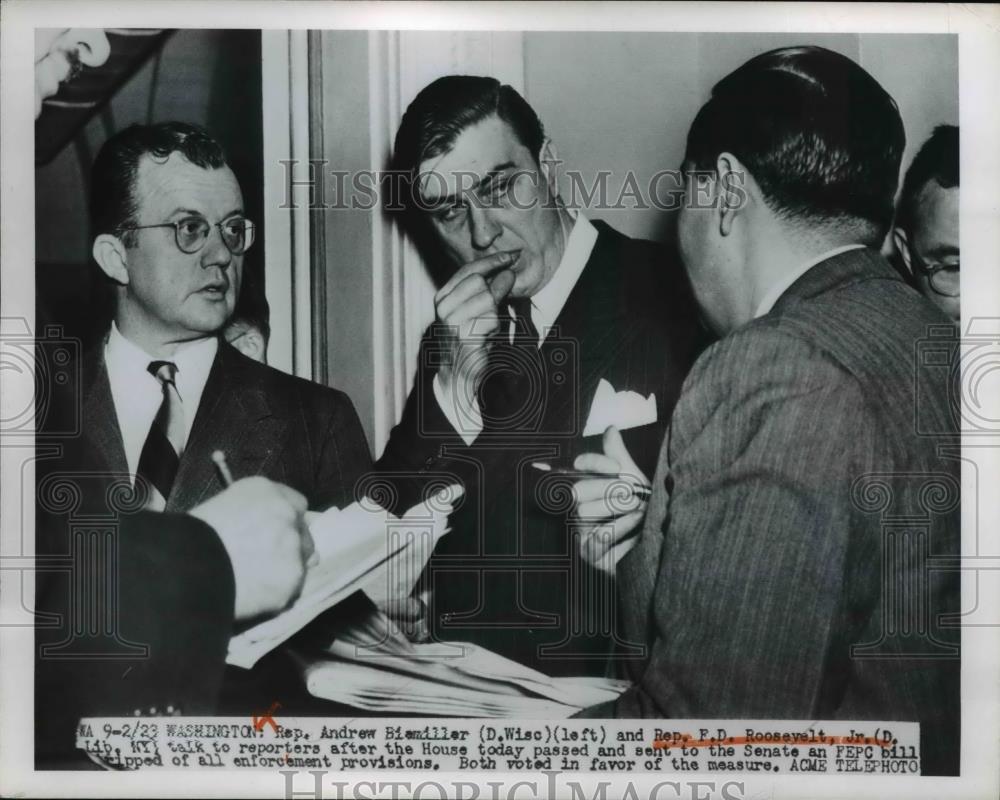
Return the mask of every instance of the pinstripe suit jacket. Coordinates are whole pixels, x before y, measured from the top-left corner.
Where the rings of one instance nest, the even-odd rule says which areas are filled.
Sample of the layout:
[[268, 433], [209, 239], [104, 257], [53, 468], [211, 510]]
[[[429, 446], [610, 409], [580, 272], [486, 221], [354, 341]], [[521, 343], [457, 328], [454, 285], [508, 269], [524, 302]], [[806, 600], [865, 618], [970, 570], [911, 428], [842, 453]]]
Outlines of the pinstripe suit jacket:
[[685, 383], [661, 451], [650, 508], [639, 544], [618, 566], [627, 639], [648, 644], [648, 660], [632, 666], [633, 687], [613, 705], [588, 709], [587, 716], [760, 719], [920, 721], [924, 774], [958, 772], [959, 636], [939, 615], [958, 612], [959, 574], [931, 569], [959, 553], [959, 469], [956, 423], [949, 407], [948, 365], [956, 346], [954, 328], [933, 306], [904, 284], [878, 254], [856, 249], [814, 266], [784, 294], [771, 312], [716, 343], [701, 356]]

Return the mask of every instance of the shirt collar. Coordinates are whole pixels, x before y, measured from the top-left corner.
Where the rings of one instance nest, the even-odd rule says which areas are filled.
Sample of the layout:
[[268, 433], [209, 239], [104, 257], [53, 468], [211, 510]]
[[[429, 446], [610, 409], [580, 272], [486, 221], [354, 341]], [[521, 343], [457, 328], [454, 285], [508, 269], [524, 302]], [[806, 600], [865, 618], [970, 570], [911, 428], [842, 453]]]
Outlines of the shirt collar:
[[842, 253], [866, 247], [861, 244], [851, 244], [838, 247], [825, 252], [801, 265], [795, 270], [787, 274], [779, 281], [770, 287], [761, 300], [757, 307], [754, 318], [758, 318], [770, 312], [777, 301], [792, 285], [810, 269], [820, 263]]
[[589, 259], [598, 235], [596, 228], [580, 211], [568, 208], [568, 212], [574, 223], [567, 240], [563, 255], [558, 268], [544, 287], [530, 298], [532, 306], [532, 318], [540, 334], [540, 342], [544, 340], [548, 331], [555, 323]]
[[148, 379], [158, 388], [159, 383], [155, 376], [148, 372], [149, 363], [156, 360], [169, 360], [177, 365], [175, 381], [178, 393], [186, 408], [196, 409], [218, 348], [218, 341], [216, 336], [180, 344], [169, 359], [162, 359], [152, 356], [122, 334], [113, 322], [105, 351], [105, 358], [110, 377], [126, 383]]

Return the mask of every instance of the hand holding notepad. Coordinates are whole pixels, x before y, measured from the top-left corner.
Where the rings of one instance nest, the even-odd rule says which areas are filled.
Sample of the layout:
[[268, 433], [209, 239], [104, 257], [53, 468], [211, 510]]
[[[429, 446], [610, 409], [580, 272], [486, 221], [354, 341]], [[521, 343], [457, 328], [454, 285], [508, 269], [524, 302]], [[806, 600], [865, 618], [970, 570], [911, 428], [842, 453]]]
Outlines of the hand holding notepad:
[[309, 513], [306, 518], [318, 558], [307, 570], [305, 580], [298, 598], [288, 609], [231, 638], [226, 662], [249, 669], [265, 654], [288, 639], [323, 612], [360, 590], [377, 602], [408, 595], [415, 584], [438, 539], [445, 533], [450, 504], [462, 496], [461, 486], [451, 486], [428, 501], [411, 508], [401, 519], [366, 499], [341, 510], [334, 508], [322, 513]]

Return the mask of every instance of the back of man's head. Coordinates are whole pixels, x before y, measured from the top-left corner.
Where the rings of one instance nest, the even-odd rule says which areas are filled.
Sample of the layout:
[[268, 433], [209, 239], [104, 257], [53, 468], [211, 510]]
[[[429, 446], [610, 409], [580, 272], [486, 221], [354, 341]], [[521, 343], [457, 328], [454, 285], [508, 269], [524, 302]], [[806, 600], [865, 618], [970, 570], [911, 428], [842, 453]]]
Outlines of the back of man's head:
[[777, 49], [755, 57], [717, 83], [708, 102], [700, 110], [689, 131], [684, 169], [713, 170], [719, 153], [730, 152], [749, 170], [769, 207], [783, 219], [807, 229], [823, 228], [869, 246], [878, 246], [884, 238], [893, 217], [893, 203], [905, 141], [903, 126], [895, 101], [866, 71], [847, 57], [821, 47], [803, 46]]
[[138, 203], [135, 190], [139, 164], [143, 157], [148, 156], [157, 160], [165, 160], [174, 152], [180, 152], [189, 162], [205, 169], [216, 169], [227, 165], [223, 149], [206, 131], [194, 125], [178, 122], [166, 122], [152, 125], [132, 125], [117, 133], [107, 140], [100, 150], [91, 170], [90, 211], [93, 237], [105, 233], [119, 236], [126, 246], [131, 246], [134, 234], [124, 229], [137, 224]]
[[912, 234], [922, 189], [933, 180], [940, 188], [949, 189], [959, 187], [959, 127], [951, 125], [938, 125], [917, 153], [907, 171], [904, 180], [896, 215], [896, 225]]
[[412, 179], [421, 163], [449, 152], [462, 131], [495, 115], [509, 124], [518, 139], [537, 161], [545, 136], [543, 126], [532, 108], [517, 91], [494, 78], [463, 75], [452, 75], [437, 79], [420, 91], [407, 108], [396, 135], [392, 168], [403, 176], [403, 205], [413, 206]]
[[270, 335], [270, 328], [265, 300], [264, 306], [260, 308], [250, 308], [245, 305], [236, 311], [223, 330], [224, 339], [245, 355], [263, 364], [267, 364], [267, 351]]

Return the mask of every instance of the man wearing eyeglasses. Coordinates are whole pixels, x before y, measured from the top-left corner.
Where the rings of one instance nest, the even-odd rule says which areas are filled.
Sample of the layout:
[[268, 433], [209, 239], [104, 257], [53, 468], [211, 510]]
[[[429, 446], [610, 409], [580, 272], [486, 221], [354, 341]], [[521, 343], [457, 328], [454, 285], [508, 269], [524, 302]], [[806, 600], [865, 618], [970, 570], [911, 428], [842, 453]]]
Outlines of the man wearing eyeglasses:
[[959, 127], [940, 124], [919, 150], [907, 172], [897, 210], [893, 236], [897, 251], [920, 291], [957, 323], [960, 319], [959, 176]]
[[[304, 493], [312, 509], [350, 503], [356, 478], [368, 468], [369, 452], [357, 415], [347, 395], [285, 374], [247, 359], [218, 335], [234, 312], [242, 278], [244, 255], [254, 242], [255, 224], [244, 216], [242, 191], [218, 144], [200, 129], [179, 122], [128, 128], [108, 141], [96, 159], [92, 172], [93, 258], [113, 284], [116, 300], [114, 319], [104, 348], [84, 367], [100, 397], [101, 423], [119, 429], [121, 447], [107, 447], [109, 460], [143, 478], [150, 487], [149, 507], [183, 511], [224, 488], [211, 453], [222, 451], [235, 478], [264, 474]], [[151, 452], [146, 440], [166, 398], [170, 401], [170, 418], [163, 427], [178, 460], [160, 458], [163, 441]], [[172, 475], [163, 475], [162, 461], [171, 461]]]
[[[40, 574], [35, 607], [63, 623], [38, 629], [39, 660], [36, 681], [36, 756], [41, 762], [71, 753], [74, 721], [86, 715], [255, 714], [277, 701], [288, 714], [305, 701], [282, 653], [271, 653], [250, 673], [224, 667], [227, 645], [234, 628], [283, 610], [299, 592], [311, 543], [302, 524], [303, 511], [350, 503], [356, 480], [370, 468], [370, 452], [353, 405], [343, 393], [279, 372], [243, 355], [219, 336], [237, 303], [246, 251], [253, 244], [255, 227], [244, 215], [242, 193], [218, 143], [193, 125], [166, 123], [125, 129], [106, 142], [92, 168], [93, 257], [112, 284], [117, 304], [107, 338], [85, 356], [65, 386], [52, 385], [50, 423], [79, 408], [78, 432], [63, 437], [59, 457], [39, 463], [37, 549], [40, 558], [73, 558], [72, 575]], [[110, 556], [78, 553], [79, 518], [98, 518], [110, 537]], [[73, 599], [108, 580], [116, 591], [95, 598], [96, 612]], [[61, 502], [58, 487], [67, 481], [76, 488], [73, 508]], [[225, 455], [225, 468], [212, 458], [217, 450]]]

